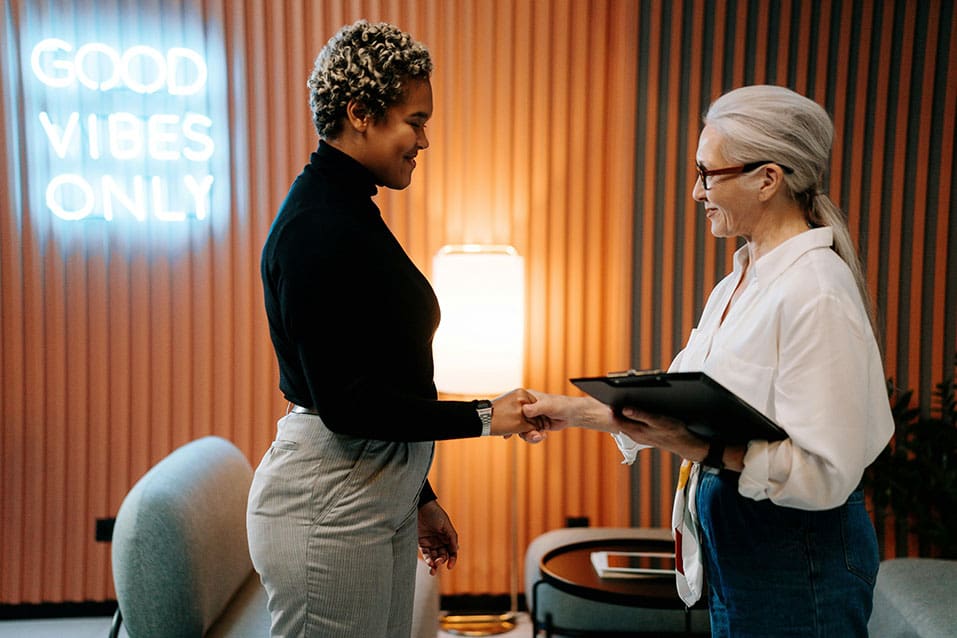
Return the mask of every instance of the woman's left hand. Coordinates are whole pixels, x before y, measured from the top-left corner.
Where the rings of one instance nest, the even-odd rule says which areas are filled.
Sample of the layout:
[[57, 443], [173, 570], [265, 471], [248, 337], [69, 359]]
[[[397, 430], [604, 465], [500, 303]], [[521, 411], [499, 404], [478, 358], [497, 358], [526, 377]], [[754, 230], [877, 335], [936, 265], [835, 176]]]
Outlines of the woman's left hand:
[[684, 458], [700, 462], [707, 454], [708, 443], [686, 428], [685, 423], [679, 419], [647, 412], [638, 408], [627, 407], [622, 410], [622, 417], [616, 417], [615, 420], [621, 431], [637, 443], [651, 446], [672, 452]]
[[445, 563], [448, 569], [452, 569], [457, 559], [458, 547], [458, 538], [456, 530], [447, 514], [437, 501], [433, 500], [421, 506], [418, 510], [418, 546], [432, 576], [441, 564]]

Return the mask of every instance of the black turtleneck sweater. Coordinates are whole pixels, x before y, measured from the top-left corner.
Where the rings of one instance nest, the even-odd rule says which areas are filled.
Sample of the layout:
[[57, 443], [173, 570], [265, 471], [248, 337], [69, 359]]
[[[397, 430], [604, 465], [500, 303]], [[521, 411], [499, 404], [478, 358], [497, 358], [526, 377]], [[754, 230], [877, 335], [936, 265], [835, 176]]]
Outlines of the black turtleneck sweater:
[[433, 379], [432, 338], [439, 321], [439, 307], [431, 286], [394, 237], [371, 198], [377, 191], [372, 174], [354, 159], [321, 141], [318, 149], [292, 185], [272, 225], [262, 253], [261, 270], [268, 323], [279, 366], [279, 386], [287, 401], [316, 409], [329, 430], [352, 436], [390, 441], [422, 441], [480, 436], [482, 426], [472, 402], [438, 401]]

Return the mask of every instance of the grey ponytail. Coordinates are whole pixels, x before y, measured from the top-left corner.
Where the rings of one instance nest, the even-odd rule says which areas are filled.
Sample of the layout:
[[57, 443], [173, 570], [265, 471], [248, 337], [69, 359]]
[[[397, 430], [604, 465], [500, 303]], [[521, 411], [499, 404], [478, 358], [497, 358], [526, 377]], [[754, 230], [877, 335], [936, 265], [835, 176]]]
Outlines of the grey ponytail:
[[843, 211], [825, 194], [820, 193], [812, 199], [812, 206], [808, 213], [809, 223], [813, 226], [827, 226], [832, 229], [834, 240], [833, 249], [847, 264], [853, 276], [868, 315], [872, 330], [876, 339], [880, 340], [880, 334], [873, 303], [867, 288], [863, 265], [854, 245]]

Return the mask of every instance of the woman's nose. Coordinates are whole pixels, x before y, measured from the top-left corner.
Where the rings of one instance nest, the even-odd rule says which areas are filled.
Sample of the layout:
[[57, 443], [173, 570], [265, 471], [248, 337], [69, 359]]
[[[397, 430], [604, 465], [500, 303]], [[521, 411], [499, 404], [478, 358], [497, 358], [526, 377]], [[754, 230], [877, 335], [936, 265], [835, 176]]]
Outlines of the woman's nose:
[[707, 196], [707, 192], [704, 188], [703, 181], [700, 175], [698, 175], [694, 183], [692, 194], [693, 199], [701, 202], [705, 201]]

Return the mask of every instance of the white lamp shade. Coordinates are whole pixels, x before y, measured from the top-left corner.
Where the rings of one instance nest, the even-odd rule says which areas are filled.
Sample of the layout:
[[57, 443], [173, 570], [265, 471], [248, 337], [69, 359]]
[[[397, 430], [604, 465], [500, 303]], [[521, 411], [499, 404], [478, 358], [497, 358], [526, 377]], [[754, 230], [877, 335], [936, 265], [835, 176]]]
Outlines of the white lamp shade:
[[522, 386], [523, 375], [525, 318], [524, 313], [525, 287], [524, 260], [511, 246], [488, 246], [465, 245], [443, 247], [433, 258], [432, 281], [441, 309], [441, 321], [433, 343], [436, 387], [439, 391], [451, 394], [476, 395], [494, 395]]

